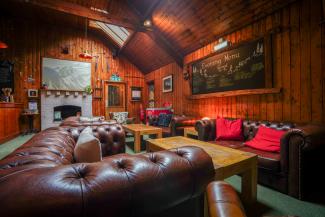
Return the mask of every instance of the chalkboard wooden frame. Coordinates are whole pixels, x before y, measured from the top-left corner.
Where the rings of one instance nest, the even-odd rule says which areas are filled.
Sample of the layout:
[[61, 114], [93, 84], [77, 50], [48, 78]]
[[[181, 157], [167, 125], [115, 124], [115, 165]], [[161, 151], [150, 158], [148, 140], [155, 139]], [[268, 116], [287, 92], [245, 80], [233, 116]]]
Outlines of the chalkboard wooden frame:
[[[193, 65], [212, 57], [224, 53], [237, 49], [248, 44], [248, 43], [252, 43], [261, 40], [263, 40], [264, 48], [264, 72], [265, 84], [263, 88], [257, 88], [260, 89], [269, 89], [273, 88], [273, 74], [272, 45], [272, 34], [270, 34], [266, 35], [266, 36], [253, 39], [244, 41], [242, 42], [221, 50], [210, 54], [194, 61], [188, 63], [189, 73], [191, 78], [190, 81], [191, 97], [189, 98], [200, 98], [201, 94], [203, 99], [206, 94], [213, 95], [213, 93], [217, 93], [215, 94], [222, 93], [231, 92], [236, 93], [236, 91], [241, 91], [241, 93], [246, 91], [247, 90], [247, 93], [251, 92], [255, 92], [251, 90], [256, 90], [256, 88], [249, 89], [235, 89], [227, 91], [217, 91], [205, 93], [197, 93], [193, 94], [193, 82], [195, 82], [193, 79]], [[262, 94], [263, 91], [257, 91]]]

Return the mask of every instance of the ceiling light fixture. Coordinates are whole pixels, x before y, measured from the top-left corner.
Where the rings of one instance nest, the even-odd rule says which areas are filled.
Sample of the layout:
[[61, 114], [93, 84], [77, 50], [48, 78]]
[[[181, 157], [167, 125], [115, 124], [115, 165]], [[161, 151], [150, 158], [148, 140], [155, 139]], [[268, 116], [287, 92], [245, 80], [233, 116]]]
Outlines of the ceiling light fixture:
[[[85, 59], [91, 59], [93, 58], [92, 55], [89, 54], [88, 51], [84, 50], [84, 52], [79, 54], [79, 57]], [[85, 25], [85, 38], [87, 41], [87, 37], [88, 23], [88, 18], [86, 18]]]
[[218, 51], [225, 48], [229, 46], [229, 42], [228, 41], [223, 39], [224, 38], [220, 38], [217, 45], [214, 46], [214, 51]]
[[148, 28], [152, 27], [152, 23], [150, 19], [146, 19], [143, 24], [144, 26]]
[[8, 45], [5, 43], [1, 41], [0, 42], [0, 49], [4, 49], [8, 48]]

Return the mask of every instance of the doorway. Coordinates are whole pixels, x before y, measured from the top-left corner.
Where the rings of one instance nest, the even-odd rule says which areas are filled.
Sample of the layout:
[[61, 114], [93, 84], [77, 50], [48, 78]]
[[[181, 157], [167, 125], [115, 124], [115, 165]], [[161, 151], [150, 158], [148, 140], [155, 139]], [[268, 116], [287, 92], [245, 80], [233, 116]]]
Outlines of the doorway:
[[147, 83], [148, 91], [148, 108], [154, 108], [155, 106], [155, 88], [154, 81], [151, 81]]
[[123, 82], [106, 82], [104, 83], [105, 93], [105, 113], [106, 119], [110, 119], [109, 113], [112, 112], [125, 112], [126, 110], [126, 84]]

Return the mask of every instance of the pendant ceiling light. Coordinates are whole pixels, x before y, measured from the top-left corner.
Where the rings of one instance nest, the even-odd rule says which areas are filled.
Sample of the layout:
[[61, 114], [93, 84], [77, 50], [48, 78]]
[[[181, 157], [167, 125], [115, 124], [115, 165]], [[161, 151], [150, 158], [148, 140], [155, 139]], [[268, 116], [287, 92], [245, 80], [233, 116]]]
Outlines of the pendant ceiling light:
[[4, 49], [8, 48], [8, 45], [5, 43], [1, 41], [0, 42], [0, 49]]
[[[90, 55], [85, 49], [84, 52], [80, 53], [79, 56], [80, 58], [87, 59], [92, 59], [92, 55]], [[85, 38], [87, 41], [87, 37], [88, 23], [88, 18], [86, 18], [85, 25]]]

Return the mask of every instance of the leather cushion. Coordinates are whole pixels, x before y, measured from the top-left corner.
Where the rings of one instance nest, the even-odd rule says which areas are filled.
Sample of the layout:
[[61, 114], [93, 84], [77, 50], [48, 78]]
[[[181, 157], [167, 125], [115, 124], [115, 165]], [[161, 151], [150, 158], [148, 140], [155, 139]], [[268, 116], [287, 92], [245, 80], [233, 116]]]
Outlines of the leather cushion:
[[101, 146], [99, 140], [93, 136], [92, 130], [89, 126], [81, 132], [76, 145], [74, 149], [74, 158], [77, 163], [89, 163], [101, 161], [102, 157], [101, 152]]

